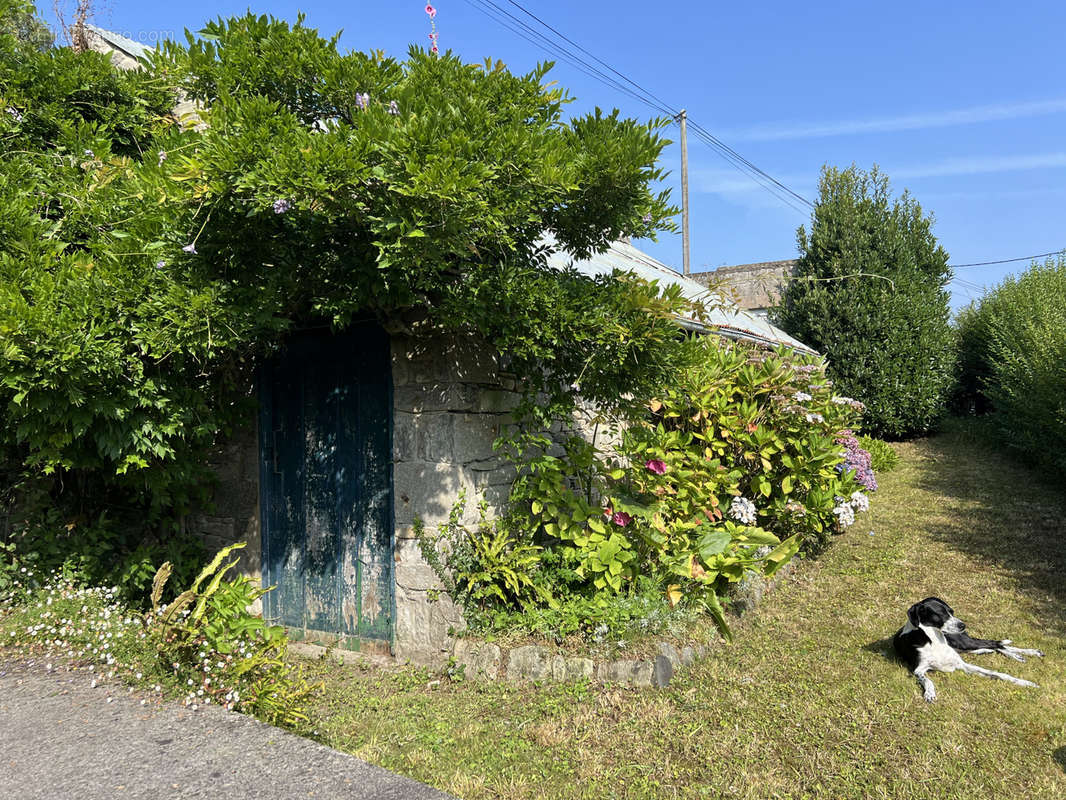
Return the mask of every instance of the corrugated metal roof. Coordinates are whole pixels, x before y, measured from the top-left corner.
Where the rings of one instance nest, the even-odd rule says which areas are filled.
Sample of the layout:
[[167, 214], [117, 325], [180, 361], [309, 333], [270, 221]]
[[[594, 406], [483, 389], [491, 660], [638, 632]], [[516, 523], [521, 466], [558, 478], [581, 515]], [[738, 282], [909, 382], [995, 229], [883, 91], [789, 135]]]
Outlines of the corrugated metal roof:
[[86, 23], [85, 28], [95, 34], [113, 48], [121, 50], [134, 58], [141, 58], [154, 49], [130, 39], [117, 33], [100, 28], [96, 26]]
[[[548, 258], [548, 265], [560, 270], [572, 267], [581, 274], [591, 277], [610, 274], [615, 270], [630, 272], [643, 279], [658, 281], [659, 285], [671, 284], [680, 286], [683, 295], [691, 300], [714, 301], [714, 305], [733, 304], [730, 300], [711, 294], [705, 286], [684, 276], [626, 242], [615, 242], [604, 252], [583, 260], [577, 260], [558, 247], [555, 238], [546, 234], [543, 241], [552, 251]], [[730, 338], [753, 340], [762, 344], [773, 345], [782, 344], [803, 353], [818, 354], [814, 350], [768, 322], [737, 308], [732, 309], [715, 307], [702, 323], [693, 319], [681, 319], [682, 324], [693, 329], [710, 330]]]

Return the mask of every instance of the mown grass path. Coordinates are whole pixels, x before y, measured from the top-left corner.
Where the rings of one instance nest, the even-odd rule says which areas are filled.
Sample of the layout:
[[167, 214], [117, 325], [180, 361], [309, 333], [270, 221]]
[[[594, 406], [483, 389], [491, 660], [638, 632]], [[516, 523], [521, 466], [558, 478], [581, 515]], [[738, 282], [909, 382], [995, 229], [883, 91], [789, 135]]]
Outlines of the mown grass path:
[[[586, 686], [540, 687], [439, 682], [418, 671], [384, 674], [349, 669], [329, 670], [329, 687], [320, 711], [320, 730], [330, 744], [465, 798], [532, 798], [565, 797], [895, 798], [939, 800], [1005, 797], [1066, 799], [1066, 498], [1063, 490], [998, 455], [965, 428], [900, 447], [901, 467], [881, 479], [871, 510], [818, 561], [806, 564], [736, 631], [736, 640], [658, 692]], [[1040, 648], [1047, 656], [1020, 664], [994, 654], [969, 657], [977, 663], [1035, 681], [1041, 688], [1025, 689], [975, 676], [932, 674], [940, 700], [926, 705], [912, 676], [889, 655], [890, 638], [911, 603], [932, 593], [946, 598], [977, 636], [1013, 639], [1019, 646]]]

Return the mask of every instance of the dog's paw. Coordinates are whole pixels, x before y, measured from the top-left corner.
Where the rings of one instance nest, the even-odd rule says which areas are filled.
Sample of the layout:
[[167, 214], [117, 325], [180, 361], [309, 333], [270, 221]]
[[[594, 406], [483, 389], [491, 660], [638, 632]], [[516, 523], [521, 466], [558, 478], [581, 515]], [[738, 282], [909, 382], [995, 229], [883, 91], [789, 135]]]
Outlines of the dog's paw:
[[999, 645], [1002, 646], [1008, 646], [1012, 644], [1012, 640], [1010, 639], [1002, 639], [1004, 640], [999, 640]]
[[1024, 679], [1019, 679], [1018, 685], [1031, 688], [1039, 688], [1038, 684]]
[[936, 701], [936, 692], [933, 690], [926, 690], [923, 694], [924, 700], [928, 703], [932, 703]]

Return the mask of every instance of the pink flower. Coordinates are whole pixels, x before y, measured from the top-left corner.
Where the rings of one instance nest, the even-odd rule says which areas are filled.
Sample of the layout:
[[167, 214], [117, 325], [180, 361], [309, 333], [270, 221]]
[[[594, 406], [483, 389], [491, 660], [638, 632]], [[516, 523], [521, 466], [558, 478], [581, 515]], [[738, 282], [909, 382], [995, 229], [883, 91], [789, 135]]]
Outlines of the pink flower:
[[438, 48], [436, 44], [434, 44], [431, 48], [431, 52], [435, 54], [439, 52]]
[[426, 13], [432, 18], [435, 18], [437, 12], [435, 8], [431, 4], [427, 4], [425, 8]]
[[619, 511], [614, 513], [612, 517], [612, 522], [621, 527], [627, 526], [633, 518], [627, 513]]
[[667, 467], [664, 461], [657, 459], [650, 459], [645, 464], [646, 469], [658, 475], [663, 475], [667, 471]]

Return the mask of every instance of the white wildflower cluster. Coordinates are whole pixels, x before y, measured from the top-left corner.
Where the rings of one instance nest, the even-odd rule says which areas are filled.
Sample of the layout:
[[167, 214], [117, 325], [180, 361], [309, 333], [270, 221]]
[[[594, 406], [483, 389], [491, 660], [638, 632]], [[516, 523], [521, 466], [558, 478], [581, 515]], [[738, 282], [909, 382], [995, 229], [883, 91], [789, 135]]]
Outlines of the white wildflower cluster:
[[794, 399], [798, 402], [806, 402], [812, 400], [812, 395], [802, 391], [797, 391], [794, 395]]
[[809, 423], [824, 423], [824, 418], [821, 414], [815, 413], [807, 413], [805, 416], [806, 421]]
[[232, 668], [240, 665], [242, 661], [252, 655], [253, 642], [243, 637], [238, 640], [235, 653], [220, 653], [214, 650], [205, 642], [200, 642], [199, 651], [195, 655], [195, 661], [185, 669], [176, 661], [171, 665], [175, 672], [192, 676], [185, 678], [185, 697], [181, 700], [185, 707], [195, 710], [200, 704], [209, 705], [216, 703], [231, 711], [237, 709], [241, 702], [241, 693], [238, 687], [236, 678], [230, 678]]
[[743, 496], [733, 497], [730, 507], [729, 515], [735, 520], [746, 525], [754, 525], [756, 522], [756, 508], [753, 502], [749, 499]]
[[[27, 648], [50, 672], [60, 666], [52, 660], [63, 660], [67, 669], [83, 668], [92, 675], [90, 688], [112, 690], [105, 681], [116, 677], [143, 685], [151, 676], [146, 674], [145, 660], [152, 664], [157, 658], [156, 646], [163, 648], [174, 638], [159, 643], [159, 616], [150, 611], [143, 615], [131, 612], [119, 601], [117, 588], [78, 587], [57, 572], [45, 582], [23, 567], [0, 598], [0, 621], [7, 620], [10, 628], [3, 644]], [[237, 709], [242, 700], [237, 671], [232, 668], [254, 655], [255, 642], [246, 635], [236, 640], [232, 654], [222, 654], [202, 644], [195, 664], [171, 663], [175, 675], [191, 674], [185, 705], [218, 703], [231, 710]], [[150, 688], [157, 695], [163, 695], [163, 685], [156, 683]], [[181, 615], [187, 619], [191, 610], [185, 609]]]

